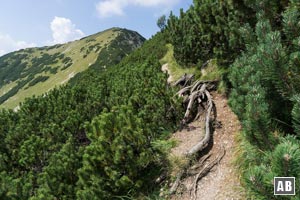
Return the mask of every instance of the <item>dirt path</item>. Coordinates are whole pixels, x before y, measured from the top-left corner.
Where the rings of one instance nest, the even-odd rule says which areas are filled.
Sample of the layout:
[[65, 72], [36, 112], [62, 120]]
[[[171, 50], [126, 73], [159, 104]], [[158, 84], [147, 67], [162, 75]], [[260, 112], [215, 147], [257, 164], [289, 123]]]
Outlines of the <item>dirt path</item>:
[[[220, 128], [216, 128], [213, 134], [213, 140], [207, 148], [209, 149], [212, 154], [210, 159], [213, 160], [219, 153], [223, 145], [225, 147], [226, 153], [222, 160], [203, 178], [198, 183], [197, 200], [229, 200], [246, 199], [242, 188], [239, 181], [238, 175], [234, 166], [232, 163], [234, 158], [235, 146], [235, 136], [241, 128], [236, 116], [231, 110], [227, 104], [227, 100], [219, 94], [214, 93], [213, 98], [217, 108], [217, 119], [222, 124]], [[203, 127], [203, 123], [199, 122], [194, 122], [190, 125], [197, 129], [190, 131], [184, 130], [180, 132], [176, 132], [172, 137], [180, 143], [172, 151], [172, 155], [179, 156], [184, 154], [188, 149], [199, 141], [199, 134]], [[190, 200], [191, 196], [190, 192], [195, 176], [191, 176], [183, 180], [178, 193], [172, 196], [170, 200]]]

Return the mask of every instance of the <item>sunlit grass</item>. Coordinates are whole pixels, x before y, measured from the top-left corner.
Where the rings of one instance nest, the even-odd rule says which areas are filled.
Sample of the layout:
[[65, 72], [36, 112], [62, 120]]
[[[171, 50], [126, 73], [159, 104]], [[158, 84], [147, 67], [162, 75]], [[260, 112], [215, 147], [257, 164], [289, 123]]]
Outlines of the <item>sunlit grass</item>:
[[[119, 33], [115, 31], [114, 33], [112, 29], [101, 33], [93, 35], [84, 39], [71, 42], [62, 45], [62, 46], [48, 50], [44, 48], [43, 49], [35, 48], [32, 54], [28, 60], [21, 61], [29, 63], [29, 68], [31, 65], [31, 58], [42, 56], [42, 52], [46, 54], [52, 55], [59, 52], [64, 54], [64, 57], [71, 57], [73, 65], [64, 70], [58, 69], [56, 74], [47, 73], [43, 72], [35, 74], [35, 78], [41, 75], [45, 75], [50, 77], [44, 82], [40, 82], [33, 86], [28, 87], [29, 82], [25, 86], [19, 90], [17, 94], [11, 97], [6, 101], [0, 105], [0, 108], [14, 108], [18, 106], [20, 102], [22, 102], [29, 97], [41, 95], [49, 91], [55, 87], [67, 83], [69, 79], [76, 75], [76, 74], [85, 70], [92, 64], [96, 61], [99, 52], [92, 50], [84, 57], [85, 51], [81, 53], [80, 49], [83, 47], [87, 48], [90, 46], [97, 44], [101, 44], [101, 50], [105, 44], [109, 44]], [[7, 85], [3, 86], [0, 90], [1, 95], [7, 92], [7, 90], [17, 85], [17, 80]], [[49, 66], [54, 68], [58, 66], [61, 67], [63, 66], [62, 60], [60, 60], [54, 64]], [[27, 77], [23, 78], [26, 79]], [[89, 40], [89, 42], [86, 41]]]
[[176, 81], [177, 80], [183, 75], [186, 73], [187, 74], [193, 74], [198, 75], [201, 73], [199, 69], [196, 68], [198, 67], [189, 67], [189, 68], [181, 66], [177, 63], [174, 57], [174, 49], [173, 45], [169, 44], [167, 46], [168, 50], [166, 54], [160, 61], [161, 64], [165, 64], [168, 63], [168, 67], [170, 75], [173, 77], [172, 80], [172, 81]]

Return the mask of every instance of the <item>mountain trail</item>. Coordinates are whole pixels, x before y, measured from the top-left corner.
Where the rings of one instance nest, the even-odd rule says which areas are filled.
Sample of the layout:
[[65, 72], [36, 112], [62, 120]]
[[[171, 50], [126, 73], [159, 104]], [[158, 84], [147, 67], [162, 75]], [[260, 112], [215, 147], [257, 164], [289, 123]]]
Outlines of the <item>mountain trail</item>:
[[[197, 200], [231, 200], [246, 199], [244, 190], [241, 186], [236, 168], [233, 163], [236, 150], [236, 146], [235, 137], [239, 132], [241, 128], [240, 124], [236, 116], [227, 104], [227, 99], [218, 93], [212, 93], [217, 110], [217, 121], [220, 122], [218, 127], [213, 132], [211, 141], [207, 148], [202, 153], [202, 157], [206, 154], [211, 154], [207, 161], [202, 164], [206, 166], [220, 154], [222, 148], [225, 148], [225, 155], [218, 164], [213, 167], [207, 175], [200, 179], [197, 185]], [[179, 143], [171, 152], [171, 156], [182, 156], [194, 145], [204, 137], [204, 133], [202, 133], [203, 128], [203, 119], [189, 124], [189, 128], [181, 131], [178, 131], [171, 137]], [[178, 192], [169, 199], [173, 200], [188, 200], [193, 199], [193, 184], [195, 180], [196, 174], [195, 175], [186, 177], [185, 179], [181, 180], [181, 184], [177, 191]], [[202, 166], [197, 172], [201, 171], [204, 167]]]

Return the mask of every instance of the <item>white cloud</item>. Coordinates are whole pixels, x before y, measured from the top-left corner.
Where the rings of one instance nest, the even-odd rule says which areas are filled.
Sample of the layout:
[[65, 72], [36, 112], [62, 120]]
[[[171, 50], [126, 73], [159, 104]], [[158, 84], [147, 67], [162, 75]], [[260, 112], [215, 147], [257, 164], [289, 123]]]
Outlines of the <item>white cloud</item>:
[[180, 0], [150, 0], [152, 1], [148, 0], [131, 0], [133, 4], [135, 4], [141, 6], [147, 7], [160, 6], [172, 6], [180, 2], [178, 1]]
[[24, 41], [20, 41], [13, 39], [10, 35], [6, 34], [1, 34], [0, 32], [0, 56], [1, 56], [7, 53], [21, 49], [31, 47], [33, 47], [37, 45], [34, 43], [29, 43]]
[[123, 7], [127, 5], [127, 2], [124, 0], [105, 0], [107, 1], [102, 1], [98, 3], [97, 2], [96, 9], [98, 13], [101, 18], [110, 17], [114, 15], [116, 15], [120, 16], [124, 15], [123, 8]]
[[51, 42], [55, 44], [59, 43], [63, 43], [81, 38], [82, 37], [86, 35], [79, 29], [76, 29], [75, 23], [74, 25], [71, 20], [66, 18], [60, 17], [55, 16], [50, 25], [50, 27], [52, 31], [53, 42]]
[[179, 3], [180, 0], [102, 0], [96, 4], [96, 9], [100, 17], [103, 18], [110, 17], [115, 15], [120, 16], [124, 15], [124, 8], [132, 5], [136, 6], [145, 7], [156, 7], [161, 5], [162, 9], [169, 8]]

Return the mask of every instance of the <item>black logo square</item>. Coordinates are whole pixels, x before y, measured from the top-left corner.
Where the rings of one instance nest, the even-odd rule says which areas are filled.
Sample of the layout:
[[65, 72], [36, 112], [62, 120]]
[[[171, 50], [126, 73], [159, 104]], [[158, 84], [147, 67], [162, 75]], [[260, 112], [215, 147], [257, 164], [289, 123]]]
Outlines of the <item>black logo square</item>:
[[274, 195], [295, 195], [295, 177], [274, 177]]

